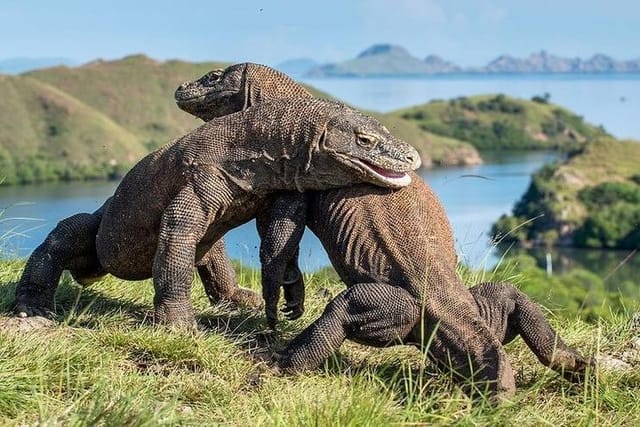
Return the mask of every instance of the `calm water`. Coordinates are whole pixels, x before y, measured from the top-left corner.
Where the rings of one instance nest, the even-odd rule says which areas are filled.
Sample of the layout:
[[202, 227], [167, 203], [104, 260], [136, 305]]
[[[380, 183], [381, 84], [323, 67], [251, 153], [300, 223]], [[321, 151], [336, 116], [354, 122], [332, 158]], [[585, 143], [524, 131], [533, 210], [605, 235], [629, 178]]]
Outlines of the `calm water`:
[[[550, 93], [552, 101], [567, 107], [593, 123], [600, 124], [616, 136], [640, 139], [640, 76], [467, 76], [462, 75], [424, 78], [330, 79], [306, 79], [307, 82], [352, 104], [365, 109], [386, 111], [426, 102], [432, 99], [484, 93], [502, 93], [527, 98], [537, 94]], [[421, 172], [423, 177], [439, 195], [452, 222], [459, 254], [465, 263], [475, 267], [491, 267], [497, 259], [490, 246], [488, 232], [492, 223], [502, 214], [508, 212], [528, 187], [531, 173], [555, 157], [549, 153], [492, 154], [482, 153], [486, 163], [479, 166], [438, 169]], [[86, 183], [58, 183], [18, 187], [0, 187], [0, 209], [5, 209], [0, 218], [0, 240], [4, 245], [4, 254], [25, 256], [39, 244], [60, 219], [79, 212], [90, 212], [98, 208], [118, 184], [111, 182], [90, 182]], [[567, 254], [563, 252], [555, 255], [559, 266], [568, 268], [572, 265], [598, 266], [598, 274], [607, 275], [628, 254], [613, 252], [575, 252]], [[253, 221], [227, 234], [228, 250], [232, 258], [242, 259], [246, 264], [258, 266], [258, 240]], [[329, 264], [326, 254], [312, 233], [306, 232], [302, 243], [301, 264], [305, 270], [310, 271]], [[627, 263], [619, 271], [628, 271], [634, 263]]]
[[527, 99], [548, 92], [551, 96], [551, 102], [564, 106], [594, 124], [604, 126], [607, 131], [620, 138], [640, 139], [640, 75], [493, 75], [474, 75], [463, 74], [452, 76], [437, 76], [414, 78], [348, 78], [302, 79], [308, 84], [336, 96], [353, 105], [365, 109], [384, 112], [427, 102], [433, 99], [446, 99], [459, 96], [467, 96], [479, 94], [500, 93]]
[[[530, 179], [530, 174], [543, 164], [553, 159], [554, 155], [550, 153], [507, 154], [486, 156], [486, 161], [484, 165], [422, 171], [422, 176], [434, 189], [440, 197], [453, 224], [459, 253], [466, 263], [475, 266], [492, 265], [495, 260], [487, 233], [493, 221], [502, 214], [509, 212], [515, 199], [525, 191]], [[106, 198], [112, 194], [118, 183], [112, 182], [76, 182], [72, 183], [51, 183], [20, 187], [0, 187], [0, 208], [7, 208], [0, 220], [0, 234], [12, 235], [4, 240], [6, 253], [26, 256], [40, 243], [59, 220], [79, 212], [91, 212], [99, 208]], [[231, 256], [254, 266], [258, 265], [258, 239], [254, 223], [250, 222], [232, 231], [226, 238], [228, 250]], [[301, 265], [307, 270], [314, 270], [329, 263], [326, 253], [312, 233], [306, 232], [302, 243], [301, 254]]]

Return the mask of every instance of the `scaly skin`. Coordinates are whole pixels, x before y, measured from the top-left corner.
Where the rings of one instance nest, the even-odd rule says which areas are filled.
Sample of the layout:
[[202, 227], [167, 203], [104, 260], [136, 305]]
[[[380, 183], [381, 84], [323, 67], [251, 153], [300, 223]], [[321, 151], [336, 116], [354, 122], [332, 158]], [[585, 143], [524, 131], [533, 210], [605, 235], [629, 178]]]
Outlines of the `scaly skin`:
[[523, 293], [508, 283], [487, 282], [473, 286], [470, 291], [474, 298], [483, 318], [499, 341], [503, 344], [507, 344], [520, 335], [542, 364], [556, 371], [572, 382], [582, 382], [588, 369], [593, 369], [595, 361], [591, 358], [586, 359], [577, 351], [569, 347], [551, 326], [538, 306]]
[[[456, 370], [467, 365], [464, 359], [468, 351], [481, 360], [498, 360], [498, 370], [486, 374], [503, 376], [494, 389], [508, 394], [512, 389], [512, 378], [503, 354], [493, 348], [495, 341], [506, 343], [520, 333], [542, 363], [564, 373], [570, 379], [580, 379], [589, 363], [556, 336], [537, 306], [509, 284], [483, 284], [472, 288], [471, 294], [461, 285], [454, 271], [456, 259], [451, 228], [439, 200], [417, 175], [412, 175], [412, 185], [394, 192], [365, 185], [322, 192], [307, 192], [306, 197], [291, 193], [272, 198], [270, 210], [258, 215], [258, 228], [262, 237], [261, 254], [264, 292], [268, 320], [275, 325], [279, 285], [284, 284], [287, 317], [296, 318], [303, 313], [304, 287], [297, 265], [297, 245], [305, 224], [320, 238], [341, 278], [350, 288], [330, 304], [321, 318], [301, 334], [288, 346], [281, 364], [285, 370], [292, 371], [316, 366], [346, 338], [376, 346], [383, 346], [401, 342], [424, 346], [425, 335], [435, 333], [428, 353], [437, 364], [449, 368], [445, 362], [454, 356]], [[282, 73], [258, 64], [238, 64], [223, 70], [215, 70], [196, 81], [183, 84], [175, 93], [179, 107], [205, 120], [270, 99], [312, 96], [309, 92]], [[485, 336], [487, 324], [493, 337]], [[556, 350], [565, 355], [562, 364]], [[482, 345], [488, 346], [490, 350], [478, 350]]]
[[[374, 346], [385, 346], [404, 342], [421, 347], [435, 363], [453, 373], [457, 380], [475, 382], [476, 388], [507, 396], [515, 391], [513, 372], [503, 349], [482, 319], [471, 295], [455, 274], [456, 259], [451, 229], [441, 204], [432, 192], [417, 175], [412, 174], [410, 185], [398, 191], [376, 188], [370, 185], [360, 185], [333, 191], [282, 194], [271, 201], [271, 209], [257, 217], [262, 239], [261, 250], [264, 295], [268, 322], [275, 324], [279, 290], [285, 278], [287, 265], [292, 265], [305, 224], [317, 235], [327, 251], [336, 270], [348, 288], [330, 303], [321, 317], [293, 340], [284, 351], [279, 366], [285, 371], [292, 372], [316, 367], [347, 339]], [[245, 99], [257, 103], [280, 97], [301, 96], [302, 88], [283, 74], [255, 64], [240, 64], [206, 75], [198, 82], [183, 84], [176, 92], [177, 105], [205, 119], [246, 107]]]
[[[281, 190], [321, 189], [364, 182], [398, 188], [409, 181], [406, 172], [419, 166], [419, 154], [409, 145], [395, 138], [375, 120], [341, 104], [309, 99], [300, 99], [292, 102], [276, 101], [257, 105], [244, 111], [209, 122], [143, 158], [123, 179], [112, 197], [95, 214], [82, 214], [63, 220], [31, 256], [16, 290], [18, 316], [26, 316], [45, 313], [53, 308], [53, 297], [61, 272], [68, 268], [80, 277], [93, 277], [106, 272], [127, 280], [137, 280], [153, 277], [155, 292], [155, 320], [175, 326], [194, 326], [194, 316], [189, 297], [194, 265], [210, 292], [239, 293], [237, 289], [225, 289], [230, 268], [218, 242], [226, 231], [251, 219], [263, 208], [269, 194]], [[374, 147], [363, 147], [357, 143], [357, 135], [363, 132], [374, 135], [379, 143]], [[258, 299], [246, 291], [243, 297]]]

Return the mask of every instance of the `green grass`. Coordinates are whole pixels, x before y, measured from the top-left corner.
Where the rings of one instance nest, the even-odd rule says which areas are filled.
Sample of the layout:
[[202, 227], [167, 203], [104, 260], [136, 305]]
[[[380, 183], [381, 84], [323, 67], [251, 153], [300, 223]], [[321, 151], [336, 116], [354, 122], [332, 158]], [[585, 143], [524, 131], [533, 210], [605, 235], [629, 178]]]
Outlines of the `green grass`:
[[[193, 300], [202, 329], [195, 333], [181, 333], [152, 326], [146, 319], [152, 307], [152, 286], [149, 281], [129, 282], [109, 278], [84, 289], [64, 277], [57, 295], [57, 326], [25, 333], [0, 328], [0, 425], [42, 424], [47, 425], [378, 425], [423, 423], [441, 425], [637, 425], [640, 420], [640, 370], [623, 373], [600, 371], [584, 385], [569, 384], [539, 364], [520, 340], [507, 348], [517, 375], [518, 392], [513, 402], [497, 407], [471, 403], [446, 377], [436, 375], [419, 352], [411, 348], [374, 349], [349, 343], [319, 371], [293, 376], [276, 375], [261, 359], [282, 346], [322, 311], [328, 299], [326, 289], [335, 296], [343, 287], [329, 269], [307, 276], [308, 309], [303, 318], [291, 323], [282, 322], [276, 335], [267, 330], [262, 313], [221, 305], [209, 307], [200, 283], [194, 283]], [[633, 335], [626, 314], [590, 325], [577, 319], [550, 318], [566, 339], [585, 353], [621, 353]], [[0, 263], [0, 322], [6, 320], [23, 261]], [[255, 270], [238, 267], [240, 281], [257, 290], [258, 275]]]

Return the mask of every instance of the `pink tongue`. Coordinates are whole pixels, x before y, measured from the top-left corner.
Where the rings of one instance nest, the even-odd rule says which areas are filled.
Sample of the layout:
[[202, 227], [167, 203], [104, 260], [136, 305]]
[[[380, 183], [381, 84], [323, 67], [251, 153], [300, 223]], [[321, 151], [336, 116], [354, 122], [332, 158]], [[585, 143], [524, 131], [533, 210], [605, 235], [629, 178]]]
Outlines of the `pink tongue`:
[[395, 172], [384, 169], [371, 164], [367, 162], [365, 162], [369, 167], [379, 174], [386, 177], [391, 178], [401, 178], [405, 176], [407, 174], [400, 172]]

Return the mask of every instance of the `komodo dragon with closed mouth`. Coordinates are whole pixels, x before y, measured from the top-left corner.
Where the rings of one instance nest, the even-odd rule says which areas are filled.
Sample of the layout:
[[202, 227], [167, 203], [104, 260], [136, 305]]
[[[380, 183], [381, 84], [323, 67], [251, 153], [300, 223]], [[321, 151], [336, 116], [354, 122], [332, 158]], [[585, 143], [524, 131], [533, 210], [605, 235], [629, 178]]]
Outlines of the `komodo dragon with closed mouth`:
[[[420, 166], [419, 155], [413, 147], [394, 137], [376, 120], [344, 105], [310, 98], [257, 103], [254, 107], [209, 122], [143, 158], [127, 173], [113, 195], [95, 215], [80, 214], [61, 221], [29, 258], [16, 290], [16, 312], [20, 317], [41, 314], [52, 307], [55, 290], [62, 270], [70, 268], [79, 277], [110, 273], [122, 279], [137, 280], [153, 277], [155, 292], [154, 304], [156, 321], [177, 326], [193, 326], [195, 320], [190, 300], [190, 289], [195, 265], [206, 286], [214, 287], [216, 242], [226, 231], [251, 219], [261, 210], [268, 194], [280, 190], [323, 189], [363, 182], [395, 188], [407, 185], [411, 178], [405, 173]], [[357, 142], [359, 134], [373, 135], [378, 143], [374, 146], [363, 146]]]
[[[297, 264], [297, 246], [305, 224], [320, 238], [341, 278], [349, 288], [330, 303], [322, 317], [293, 340], [284, 352], [280, 365], [288, 372], [315, 367], [347, 338], [377, 347], [400, 342], [422, 345], [426, 333], [436, 332], [428, 352], [431, 359], [442, 367], [453, 356], [453, 367], [468, 375], [471, 368], [465, 362], [468, 353], [472, 358], [475, 368], [490, 365], [480, 377], [499, 380], [494, 390], [509, 392], [514, 390], [512, 374], [504, 353], [496, 347], [496, 342], [507, 343], [520, 334], [543, 364], [563, 373], [569, 379], [581, 379], [588, 364], [582, 356], [565, 344], [550, 326], [537, 306], [518, 290], [507, 284], [488, 283], [476, 286], [469, 292], [460, 282], [455, 273], [456, 257], [451, 229], [441, 204], [429, 187], [414, 173], [411, 185], [395, 192], [366, 185], [333, 190], [308, 192], [305, 196], [290, 194], [273, 199], [271, 210], [258, 215], [258, 229], [262, 238], [261, 253], [264, 292], [268, 320], [275, 324], [279, 284], [284, 283], [286, 307], [290, 319], [299, 317], [303, 310], [304, 288]], [[180, 108], [205, 120], [275, 98], [312, 97], [308, 91], [282, 73], [264, 66], [249, 63], [233, 65], [224, 70], [215, 70], [192, 82], [186, 82], [177, 89], [175, 97]], [[375, 146], [375, 139], [366, 139], [362, 144]], [[282, 280], [297, 275], [299, 280]]]

